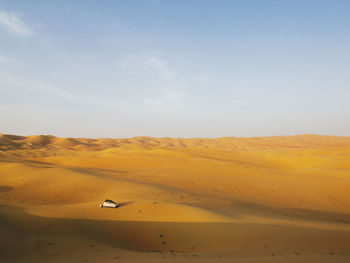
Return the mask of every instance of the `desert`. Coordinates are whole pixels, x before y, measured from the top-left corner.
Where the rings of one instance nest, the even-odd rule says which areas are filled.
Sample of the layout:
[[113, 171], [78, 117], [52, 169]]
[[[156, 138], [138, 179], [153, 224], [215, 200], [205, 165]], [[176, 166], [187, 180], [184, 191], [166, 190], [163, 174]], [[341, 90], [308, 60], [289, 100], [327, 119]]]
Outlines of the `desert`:
[[143, 0], [117, 1], [79, 0], [44, 1], [0, 0], [0, 263], [111, 263], [116, 262], [139, 263], [350, 263], [350, 250], [350, 1], [202, 0]]
[[[225, 137], [213, 139], [197, 138], [165, 138], [139, 137], [115, 139], [61, 138], [49, 135], [25, 136], [2, 134], [0, 140], [0, 262], [223, 262], [350, 262], [350, 137], [322, 136], [309, 134], [293, 136], [259, 137]], [[120, 206], [116, 208], [99, 208], [104, 199], [116, 201]]]

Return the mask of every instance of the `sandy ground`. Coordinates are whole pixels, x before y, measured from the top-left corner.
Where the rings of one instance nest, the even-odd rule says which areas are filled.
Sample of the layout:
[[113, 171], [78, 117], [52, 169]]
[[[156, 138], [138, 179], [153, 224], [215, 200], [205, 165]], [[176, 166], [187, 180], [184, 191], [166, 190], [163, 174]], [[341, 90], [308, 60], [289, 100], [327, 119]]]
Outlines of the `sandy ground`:
[[[0, 262], [220, 262], [350, 262], [350, 137], [341, 137], [308, 135], [276, 137], [199, 139], [137, 137], [128, 139], [89, 139], [59, 138], [52, 136], [28, 136], [0, 135]], [[113, 199], [122, 205], [118, 209], [99, 208], [99, 204], [105, 199]]]

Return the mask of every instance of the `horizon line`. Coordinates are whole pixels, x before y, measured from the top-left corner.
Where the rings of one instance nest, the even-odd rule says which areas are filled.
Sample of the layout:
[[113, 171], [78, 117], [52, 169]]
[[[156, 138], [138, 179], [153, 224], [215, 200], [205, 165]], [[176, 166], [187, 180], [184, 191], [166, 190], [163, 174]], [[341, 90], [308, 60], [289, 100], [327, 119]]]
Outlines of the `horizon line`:
[[170, 139], [214, 139], [235, 138], [239, 139], [250, 138], [259, 138], [282, 137], [292, 137], [307, 136], [330, 137], [340, 137], [338, 138], [346, 137], [350, 137], [350, 135], [346, 136], [341, 136], [329, 134], [327, 135], [311, 133], [294, 134], [292, 135], [288, 134], [282, 135], [276, 135], [254, 136], [229, 136], [207, 137], [185, 137], [159, 136], [161, 137], [144, 135], [125, 137], [76, 137], [58, 136], [51, 134], [33, 134], [21, 135], [17, 134], [1, 133], [0, 131], [0, 137], [5, 136], [16, 136], [20, 137], [39, 136], [44, 136], [58, 138], [85, 139], [126, 139], [143, 138], [147, 138]]

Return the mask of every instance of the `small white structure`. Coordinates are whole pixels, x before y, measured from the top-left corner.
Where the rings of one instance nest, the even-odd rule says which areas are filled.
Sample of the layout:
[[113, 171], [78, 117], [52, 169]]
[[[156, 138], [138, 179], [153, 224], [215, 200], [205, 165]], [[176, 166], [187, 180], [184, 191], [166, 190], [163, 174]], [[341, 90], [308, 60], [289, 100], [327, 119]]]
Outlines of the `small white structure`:
[[115, 208], [120, 207], [118, 206], [120, 205], [115, 202], [111, 200], [108, 200], [108, 199], [104, 201], [103, 204], [100, 205], [101, 209], [103, 207]]

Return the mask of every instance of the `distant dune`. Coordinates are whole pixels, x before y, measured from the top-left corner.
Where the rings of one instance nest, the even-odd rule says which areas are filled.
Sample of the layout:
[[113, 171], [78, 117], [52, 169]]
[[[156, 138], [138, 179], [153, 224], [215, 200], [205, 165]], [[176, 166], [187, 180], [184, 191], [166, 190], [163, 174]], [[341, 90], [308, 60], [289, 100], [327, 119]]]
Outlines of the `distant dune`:
[[[195, 138], [191, 139], [139, 137], [119, 139], [59, 138], [51, 135], [23, 136], [0, 134], [0, 262], [166, 262], [350, 262], [350, 137], [308, 135], [246, 138], [226, 137], [214, 139]], [[122, 205], [117, 209], [99, 208], [99, 204], [106, 198], [115, 200]]]

